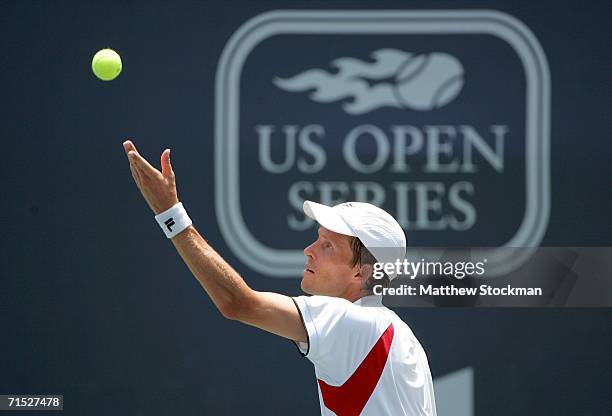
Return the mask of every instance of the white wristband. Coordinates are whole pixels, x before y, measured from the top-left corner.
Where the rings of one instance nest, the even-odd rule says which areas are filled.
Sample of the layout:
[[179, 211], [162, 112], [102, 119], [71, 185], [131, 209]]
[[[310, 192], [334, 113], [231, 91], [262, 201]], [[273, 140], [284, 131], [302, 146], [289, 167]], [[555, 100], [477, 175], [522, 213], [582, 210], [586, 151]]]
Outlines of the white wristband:
[[179, 202], [167, 210], [155, 216], [155, 218], [166, 235], [166, 237], [170, 239], [177, 235], [191, 225], [192, 221], [189, 217], [181, 202]]

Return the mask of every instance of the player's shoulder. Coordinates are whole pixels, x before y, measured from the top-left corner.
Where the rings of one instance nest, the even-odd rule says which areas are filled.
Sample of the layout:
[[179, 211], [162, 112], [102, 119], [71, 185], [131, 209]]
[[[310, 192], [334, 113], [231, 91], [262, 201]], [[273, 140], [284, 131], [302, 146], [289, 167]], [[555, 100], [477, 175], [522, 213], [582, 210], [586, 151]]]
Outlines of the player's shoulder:
[[364, 305], [362, 301], [352, 302], [343, 298], [329, 296], [315, 295], [310, 296], [302, 296], [295, 298], [300, 310], [306, 309], [310, 315], [333, 320], [340, 320], [346, 322], [350, 321], [368, 323], [370, 324], [376, 321], [390, 322], [389, 310], [380, 303], [372, 303]]
[[335, 297], [331, 296], [317, 295], [311, 295], [307, 296], [300, 296], [294, 299], [302, 301], [309, 305], [311, 307], [323, 307], [327, 306], [335, 308], [349, 308], [352, 304], [351, 302], [343, 298]]
[[328, 306], [359, 310], [366, 310], [371, 308], [369, 307], [377, 307], [387, 309], [381, 302], [382, 301], [364, 303], [361, 299], [355, 302], [351, 302], [345, 298], [321, 295], [305, 295], [294, 298], [307, 303], [310, 306]]

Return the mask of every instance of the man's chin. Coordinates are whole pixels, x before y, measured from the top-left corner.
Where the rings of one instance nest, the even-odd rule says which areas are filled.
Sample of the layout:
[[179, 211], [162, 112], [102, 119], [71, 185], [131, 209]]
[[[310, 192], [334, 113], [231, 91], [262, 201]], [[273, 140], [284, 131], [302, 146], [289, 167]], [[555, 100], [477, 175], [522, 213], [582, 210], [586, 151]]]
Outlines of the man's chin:
[[302, 291], [310, 295], [315, 295], [317, 294], [312, 285], [312, 282], [309, 282], [310, 278], [312, 278], [312, 276], [306, 276], [305, 274], [309, 272], [304, 272], [301, 282], [300, 286]]
[[307, 285], [306, 286], [303, 278], [300, 286], [302, 291], [307, 294], [311, 294]]

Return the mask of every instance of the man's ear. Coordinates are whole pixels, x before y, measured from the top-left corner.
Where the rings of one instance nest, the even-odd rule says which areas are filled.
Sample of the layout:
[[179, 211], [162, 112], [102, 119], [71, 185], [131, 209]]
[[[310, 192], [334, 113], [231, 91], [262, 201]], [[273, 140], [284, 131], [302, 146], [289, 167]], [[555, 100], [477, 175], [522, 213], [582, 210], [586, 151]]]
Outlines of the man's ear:
[[369, 264], [362, 264], [357, 271], [357, 272], [354, 277], [358, 277], [362, 282], [366, 282], [373, 274], [373, 265]]

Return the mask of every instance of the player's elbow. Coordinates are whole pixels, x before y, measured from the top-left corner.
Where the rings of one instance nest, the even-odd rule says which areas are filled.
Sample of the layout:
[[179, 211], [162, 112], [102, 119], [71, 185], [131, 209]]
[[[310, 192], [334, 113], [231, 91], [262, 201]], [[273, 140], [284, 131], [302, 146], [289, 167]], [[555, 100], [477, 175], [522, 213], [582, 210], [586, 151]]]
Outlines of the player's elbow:
[[228, 301], [218, 305], [218, 308], [220, 312], [224, 318], [232, 320], [236, 320], [238, 315], [236, 306], [235, 306], [234, 302]]
[[226, 301], [218, 305], [218, 308], [223, 317], [227, 319], [240, 321], [244, 321], [249, 314], [250, 300], [248, 295], [243, 295]]

